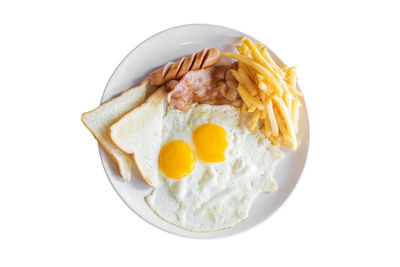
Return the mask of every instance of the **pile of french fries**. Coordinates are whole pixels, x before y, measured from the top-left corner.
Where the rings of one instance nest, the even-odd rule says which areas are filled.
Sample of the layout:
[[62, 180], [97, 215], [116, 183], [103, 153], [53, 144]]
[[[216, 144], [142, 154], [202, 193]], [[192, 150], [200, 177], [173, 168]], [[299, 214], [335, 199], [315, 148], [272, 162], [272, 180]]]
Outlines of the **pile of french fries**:
[[275, 146], [279, 148], [281, 143], [286, 146], [290, 145], [293, 150], [296, 150], [298, 146], [297, 136], [299, 119], [299, 111], [301, 107], [300, 98], [304, 95], [297, 89], [296, 82], [296, 68], [284, 66], [282, 68], [277, 65], [268, 52], [267, 48], [259, 43], [255, 46], [248, 38], [242, 38], [242, 44], [237, 47], [238, 53], [225, 52], [224, 55], [238, 60], [238, 70], [231, 69], [232, 74], [239, 83], [237, 90], [243, 101], [242, 110], [252, 113], [252, 118], [250, 122], [249, 130], [252, 131], [259, 125], [262, 131], [265, 135]]

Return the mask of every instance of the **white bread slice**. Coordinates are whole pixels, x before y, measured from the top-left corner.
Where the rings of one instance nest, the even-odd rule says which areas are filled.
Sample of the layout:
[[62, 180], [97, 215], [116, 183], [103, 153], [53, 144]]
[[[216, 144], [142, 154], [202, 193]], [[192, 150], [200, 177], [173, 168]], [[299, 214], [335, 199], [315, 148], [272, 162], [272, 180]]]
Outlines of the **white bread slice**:
[[140, 85], [126, 91], [119, 96], [112, 99], [93, 110], [82, 114], [81, 119], [84, 124], [97, 140], [106, 152], [114, 161], [117, 165], [121, 176], [126, 180], [130, 180], [133, 163], [128, 154], [127, 154], [122, 151], [112, 142], [107, 133], [108, 130], [111, 125], [126, 113], [139, 105], [143, 103], [147, 91], [148, 81], [146, 80]]
[[113, 142], [123, 151], [130, 154], [138, 169], [147, 183], [153, 187], [157, 187], [158, 183], [158, 156], [161, 142], [162, 120], [165, 113], [166, 103], [164, 87], [161, 87], [148, 98], [145, 103], [129, 112], [110, 127], [109, 134]]

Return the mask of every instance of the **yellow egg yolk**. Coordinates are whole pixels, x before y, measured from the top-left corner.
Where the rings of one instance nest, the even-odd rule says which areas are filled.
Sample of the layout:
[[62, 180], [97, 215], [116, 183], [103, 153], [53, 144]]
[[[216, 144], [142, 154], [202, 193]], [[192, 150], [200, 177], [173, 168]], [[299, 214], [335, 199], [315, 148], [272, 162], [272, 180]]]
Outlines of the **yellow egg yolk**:
[[182, 178], [190, 174], [194, 168], [195, 164], [195, 157], [191, 149], [188, 144], [183, 141], [178, 140], [168, 143], [161, 148], [159, 155], [159, 167], [162, 172], [167, 176], [171, 178], [178, 179]]
[[228, 146], [229, 138], [227, 132], [221, 127], [217, 125], [208, 123], [200, 126], [194, 131], [193, 136], [193, 141], [195, 145], [197, 153], [199, 157], [202, 161], [211, 163], [216, 162], [220, 162], [225, 161], [225, 157], [224, 153]]

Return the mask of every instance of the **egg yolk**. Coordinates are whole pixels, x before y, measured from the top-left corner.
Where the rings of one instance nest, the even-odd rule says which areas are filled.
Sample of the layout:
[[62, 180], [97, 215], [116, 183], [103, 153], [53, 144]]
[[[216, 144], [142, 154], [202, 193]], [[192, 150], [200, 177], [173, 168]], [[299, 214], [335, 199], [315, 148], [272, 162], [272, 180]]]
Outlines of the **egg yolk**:
[[195, 164], [195, 157], [191, 149], [188, 144], [182, 141], [179, 140], [168, 143], [161, 148], [159, 155], [159, 167], [162, 172], [167, 176], [171, 178], [178, 179], [182, 178], [186, 176], [191, 173], [194, 168]]
[[211, 123], [202, 125], [195, 130], [193, 134], [193, 141], [195, 145], [197, 153], [199, 157], [202, 161], [211, 163], [216, 162], [220, 162], [225, 161], [225, 157], [224, 153], [228, 146], [229, 138], [226, 131], [221, 127], [217, 125]]

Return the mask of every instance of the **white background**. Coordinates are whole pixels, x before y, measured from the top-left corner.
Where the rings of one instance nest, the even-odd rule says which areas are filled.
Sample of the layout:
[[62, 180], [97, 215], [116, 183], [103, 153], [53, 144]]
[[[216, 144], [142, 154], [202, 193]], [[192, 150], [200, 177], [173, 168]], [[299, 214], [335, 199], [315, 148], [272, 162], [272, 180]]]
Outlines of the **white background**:
[[[395, 1], [218, 1], [168, 1], [161, 3], [150, 1], [13, 1], [0, 1], [0, 79], [1, 83], [0, 106], [1, 121], [0, 216], [0, 266], [291, 266], [400, 266], [400, 250], [399, 99], [400, 95], [399, 10]], [[307, 165], [298, 186], [285, 204], [264, 223], [242, 234], [217, 240], [197, 240], [181, 238], [158, 230], [140, 219], [123, 203], [111, 187], [100, 162], [97, 144], [80, 120], [81, 113], [97, 106], [104, 88], [113, 71], [128, 52], [146, 38], [166, 28], [188, 23], [207, 23], [224, 25], [247, 33], [264, 42], [288, 64], [297, 66], [309, 112], [311, 128], [311, 146]]]

